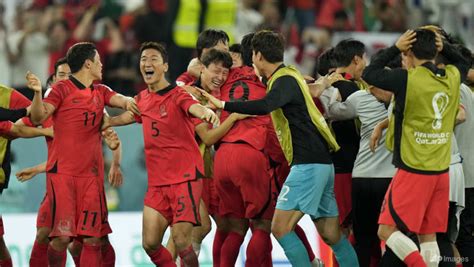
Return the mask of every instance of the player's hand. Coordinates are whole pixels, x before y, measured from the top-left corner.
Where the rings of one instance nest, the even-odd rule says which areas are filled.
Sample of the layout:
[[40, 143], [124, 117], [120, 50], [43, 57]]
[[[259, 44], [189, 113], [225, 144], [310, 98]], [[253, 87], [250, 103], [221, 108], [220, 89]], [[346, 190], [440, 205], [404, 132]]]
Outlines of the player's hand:
[[316, 81], [315, 78], [312, 77], [308, 75], [303, 75], [303, 77], [306, 83], [309, 84], [314, 83]]
[[213, 105], [218, 109], [223, 109], [223, 101], [220, 100], [210, 94], [204, 90], [200, 89], [198, 89], [201, 93], [201, 95], [205, 98]]
[[371, 151], [374, 153], [376, 149], [377, 148], [382, 135], [382, 131], [383, 131], [382, 127], [378, 124], [374, 129], [370, 138], [369, 146]]
[[326, 82], [329, 86], [328, 87], [332, 85], [334, 83], [338, 81], [345, 80], [343, 76], [339, 73], [334, 72], [330, 74], [325, 76]]
[[187, 68], [187, 72], [194, 77], [198, 78], [200, 76], [201, 72], [204, 67], [203, 65], [198, 58], [193, 58], [190, 62]]
[[39, 93], [43, 92], [42, 91], [41, 83], [38, 77], [29, 71], [28, 71], [26, 75], [27, 85], [27, 87], [35, 92]]
[[207, 108], [205, 108], [205, 112], [204, 113], [201, 117], [200, 119], [201, 119], [209, 123], [213, 124], [214, 127], [217, 127], [219, 124], [220, 123], [219, 118], [211, 109]]
[[126, 110], [129, 111], [130, 111], [137, 115], [140, 115], [140, 112], [136, 103], [135, 99], [130, 97], [128, 100], [127, 104], [126, 105]]
[[44, 136], [52, 138], [54, 138], [54, 128], [52, 127], [47, 127], [49, 128], [44, 128], [43, 130]]
[[105, 115], [102, 120], [101, 131], [104, 131], [111, 127], [110, 118], [110, 117]]
[[118, 187], [122, 185], [123, 181], [123, 177], [122, 172], [120, 166], [116, 164], [112, 164], [109, 171], [108, 178], [109, 183], [114, 187]]
[[201, 93], [196, 87], [188, 85], [185, 85], [181, 87], [199, 101], [202, 97]]
[[115, 150], [119, 147], [120, 143], [120, 141], [116, 132], [111, 128], [105, 129], [107, 130], [102, 131], [102, 137], [103, 137], [105, 142], [109, 148], [111, 150]]
[[17, 176], [18, 181], [23, 182], [27, 181], [31, 179], [39, 173], [34, 167], [29, 167], [31, 168], [27, 168], [23, 169], [16, 173], [16, 178]]
[[411, 49], [413, 42], [417, 41], [416, 40], [416, 35], [415, 31], [411, 30], [407, 30], [405, 33], [400, 36], [395, 45], [401, 52], [405, 52]]

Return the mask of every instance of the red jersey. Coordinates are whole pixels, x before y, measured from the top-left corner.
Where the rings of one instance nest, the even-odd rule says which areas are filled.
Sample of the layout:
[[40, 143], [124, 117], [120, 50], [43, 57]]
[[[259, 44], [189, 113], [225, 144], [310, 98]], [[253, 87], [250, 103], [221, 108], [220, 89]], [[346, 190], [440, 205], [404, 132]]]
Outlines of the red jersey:
[[73, 77], [68, 80], [60, 81], [54, 84], [51, 92], [43, 101], [53, 105], [56, 109], [53, 115], [53, 119], [55, 135], [48, 157], [48, 161], [47, 168], [48, 172], [78, 176], [97, 176], [101, 174], [100, 170], [103, 166], [102, 154], [101, 137], [100, 132], [102, 120], [104, 114], [103, 110], [105, 105], [109, 105], [110, 98], [116, 93], [106, 86], [101, 84], [93, 85], [92, 88], [87, 88]]
[[0, 124], [0, 134], [5, 134], [9, 133], [13, 125], [13, 123], [9, 121], [1, 121]]
[[148, 90], [144, 90], [137, 95], [136, 101], [142, 116], [136, 116], [136, 121], [143, 124], [143, 130], [145, 149], [146, 164], [148, 173], [148, 186], [159, 186], [175, 184], [197, 179], [203, 172], [203, 160], [199, 151], [198, 145], [195, 139], [195, 124], [188, 112], [191, 105], [199, 103], [182, 88], [173, 84], [157, 92], [151, 92]]
[[[221, 100], [228, 102], [238, 102], [250, 100], [256, 100], [264, 98], [266, 94], [266, 88], [261, 82], [254, 72], [253, 68], [246, 66], [242, 66], [244, 67], [232, 68], [225, 83], [221, 88]], [[242, 141], [249, 144], [258, 150], [262, 150], [265, 146], [267, 133], [267, 125], [270, 121], [269, 115], [265, 115], [237, 121], [229, 131], [221, 140], [221, 142], [233, 143]], [[223, 121], [229, 116], [229, 112], [223, 110], [221, 114], [221, 121]]]
[[31, 103], [31, 101], [22, 94], [15, 90], [14, 89], [11, 93], [10, 100], [9, 108], [12, 109], [20, 109], [28, 107]]
[[196, 82], [197, 79], [188, 72], [184, 72], [176, 79], [176, 83], [180, 86], [186, 85], [190, 85]]

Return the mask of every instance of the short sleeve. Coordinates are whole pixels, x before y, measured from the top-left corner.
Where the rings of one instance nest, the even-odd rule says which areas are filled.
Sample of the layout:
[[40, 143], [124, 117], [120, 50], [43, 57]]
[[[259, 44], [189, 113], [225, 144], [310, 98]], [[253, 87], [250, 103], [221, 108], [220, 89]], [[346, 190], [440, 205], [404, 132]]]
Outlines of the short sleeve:
[[57, 109], [61, 104], [65, 97], [66, 93], [64, 92], [65, 88], [63, 85], [57, 83], [52, 86], [51, 90], [47, 96], [44, 100], [45, 103], [48, 103], [52, 105]]
[[141, 116], [134, 114], [134, 117], [136, 122], [141, 124], [142, 122], [142, 120]]
[[27, 126], [31, 127], [35, 127], [35, 125], [34, 125], [29, 117], [24, 117], [21, 119], [24, 125]]
[[112, 97], [117, 94], [115, 91], [113, 91], [110, 87], [101, 84], [99, 87], [99, 89], [102, 95], [103, 95], [104, 103], [108, 106], [110, 106], [110, 101], [111, 97]]
[[193, 98], [191, 94], [187, 93], [184, 89], [180, 88], [178, 88], [175, 99], [176, 103], [181, 109], [187, 113], [188, 113], [190, 107], [195, 104], [199, 104], [199, 102], [195, 99]]
[[13, 90], [10, 99], [10, 109], [19, 109], [28, 107], [31, 103], [31, 101], [22, 94], [15, 90]]
[[5, 134], [9, 132], [10, 132], [11, 128], [13, 127], [13, 123], [9, 121], [4, 121], [0, 122], [0, 134]]

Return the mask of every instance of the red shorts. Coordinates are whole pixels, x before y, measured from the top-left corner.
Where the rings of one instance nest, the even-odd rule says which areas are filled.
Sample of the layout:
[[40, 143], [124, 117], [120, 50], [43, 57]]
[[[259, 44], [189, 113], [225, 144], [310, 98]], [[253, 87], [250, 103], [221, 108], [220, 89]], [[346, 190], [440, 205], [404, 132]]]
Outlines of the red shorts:
[[219, 202], [219, 198], [215, 184], [215, 182], [213, 178], [203, 178], [202, 181], [203, 182], [202, 199], [203, 200], [205, 204], [209, 214], [212, 215], [218, 214]]
[[250, 145], [239, 143], [224, 143], [219, 148], [215, 155], [214, 168], [214, 177], [218, 194], [220, 198], [219, 213], [221, 216], [252, 219], [260, 218], [272, 220], [275, 204], [273, 201], [272, 192], [271, 174], [267, 157], [262, 152], [255, 149]]
[[334, 183], [334, 190], [336, 201], [338, 207], [340, 223], [341, 225], [345, 225], [349, 224], [350, 217], [348, 218], [351, 212], [352, 208], [352, 173], [336, 173]]
[[48, 227], [46, 228], [51, 228], [52, 226], [51, 208], [50, 201], [46, 192], [43, 200], [40, 205], [37, 216], [36, 227], [39, 228]]
[[0, 215], [0, 236], [1, 238], [4, 234], [4, 230], [2, 217]]
[[49, 237], [62, 236], [84, 236], [101, 237], [112, 232], [107, 221], [107, 210], [102, 180], [97, 177], [76, 177], [68, 175], [54, 174], [47, 174], [47, 194], [50, 202], [51, 208], [52, 231]]
[[426, 175], [413, 173], [400, 169], [398, 169], [385, 196], [379, 220], [379, 224], [396, 226], [400, 229], [418, 234], [430, 234], [438, 232], [446, 232], [448, 220], [449, 198], [449, 176], [448, 172], [437, 175]]
[[201, 199], [202, 189], [202, 179], [196, 179], [198, 180], [189, 181], [181, 183], [163, 186], [156, 186], [148, 187], [144, 200], [144, 205], [157, 211], [166, 218], [171, 225], [180, 222], [189, 222], [195, 225], [200, 225], [199, 204], [199, 200]]

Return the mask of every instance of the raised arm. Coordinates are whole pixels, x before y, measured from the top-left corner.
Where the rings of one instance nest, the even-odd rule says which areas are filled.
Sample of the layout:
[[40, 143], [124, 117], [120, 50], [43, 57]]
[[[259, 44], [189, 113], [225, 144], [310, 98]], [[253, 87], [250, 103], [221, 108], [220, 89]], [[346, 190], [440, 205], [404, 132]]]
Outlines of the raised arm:
[[53, 105], [48, 103], [44, 103], [42, 99], [42, 90], [41, 83], [38, 77], [30, 72], [28, 72], [26, 76], [27, 83], [27, 87], [34, 91], [34, 97], [32, 103], [30, 107], [30, 115], [32, 123], [36, 125], [40, 124], [55, 112], [55, 108]]

